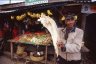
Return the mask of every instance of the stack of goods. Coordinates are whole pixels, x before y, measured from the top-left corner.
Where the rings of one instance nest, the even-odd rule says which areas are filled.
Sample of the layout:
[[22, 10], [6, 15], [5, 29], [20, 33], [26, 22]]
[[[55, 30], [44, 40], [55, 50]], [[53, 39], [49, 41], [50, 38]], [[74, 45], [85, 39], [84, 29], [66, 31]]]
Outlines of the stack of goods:
[[25, 43], [37, 45], [46, 45], [51, 43], [51, 38], [50, 34], [42, 33], [37, 32], [39, 33], [26, 34], [24, 34], [20, 36], [13, 39], [14, 41], [22, 43]]
[[31, 39], [33, 38], [33, 34], [23, 34], [25, 35], [21, 35], [19, 41], [20, 42], [32, 42]]
[[42, 45], [46, 45], [50, 43], [51, 43], [51, 38], [50, 34], [45, 34], [35, 33], [33, 38], [31, 39], [34, 44]]

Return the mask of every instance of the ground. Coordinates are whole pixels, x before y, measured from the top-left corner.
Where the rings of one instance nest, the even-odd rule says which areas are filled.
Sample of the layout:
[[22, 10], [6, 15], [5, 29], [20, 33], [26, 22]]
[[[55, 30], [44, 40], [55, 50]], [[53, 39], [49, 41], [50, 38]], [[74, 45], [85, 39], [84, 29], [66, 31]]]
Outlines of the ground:
[[[11, 60], [10, 58], [10, 54], [11, 53], [7, 52], [5, 54], [0, 56], [0, 64], [25, 64], [25, 61], [21, 59], [16, 60], [15, 58], [15, 60]], [[82, 53], [82, 63], [80, 64], [96, 64], [96, 59], [92, 57], [89, 53]], [[47, 64], [54, 64], [54, 60], [52, 60], [52, 57], [47, 56], [49, 57], [48, 62]], [[43, 63], [38, 63], [28, 62], [28, 64], [45, 64]], [[51, 59], [50, 60], [50, 58], [51, 58]]]

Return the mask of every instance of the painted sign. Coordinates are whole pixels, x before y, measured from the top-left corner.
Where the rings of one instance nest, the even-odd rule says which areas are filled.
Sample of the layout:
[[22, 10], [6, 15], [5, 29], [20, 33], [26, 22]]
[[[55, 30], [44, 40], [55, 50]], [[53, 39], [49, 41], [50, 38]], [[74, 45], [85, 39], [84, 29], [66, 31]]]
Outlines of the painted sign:
[[37, 4], [48, 3], [48, 0], [25, 0], [25, 5], [36, 5]]

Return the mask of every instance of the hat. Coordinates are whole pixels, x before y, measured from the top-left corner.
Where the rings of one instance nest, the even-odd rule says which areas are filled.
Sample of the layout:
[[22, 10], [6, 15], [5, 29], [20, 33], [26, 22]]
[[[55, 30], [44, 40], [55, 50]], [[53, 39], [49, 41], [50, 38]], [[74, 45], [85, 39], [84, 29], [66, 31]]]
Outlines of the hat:
[[75, 14], [69, 14], [65, 16], [65, 20], [77, 20], [75, 18]]

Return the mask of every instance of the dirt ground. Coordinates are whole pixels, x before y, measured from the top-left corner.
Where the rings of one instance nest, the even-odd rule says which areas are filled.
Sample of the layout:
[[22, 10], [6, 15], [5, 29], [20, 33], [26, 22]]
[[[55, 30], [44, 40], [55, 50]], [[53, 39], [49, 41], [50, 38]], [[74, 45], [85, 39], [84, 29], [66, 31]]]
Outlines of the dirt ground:
[[[27, 63], [26, 62], [25, 60], [19, 60], [21, 59], [16, 60], [15, 58], [15, 60], [11, 60], [10, 57], [10, 53], [9, 52], [1, 56], [0, 57], [0, 64], [39, 64], [44, 64], [44, 62], [40, 63], [31, 62], [27, 61]], [[96, 64], [96, 59], [89, 54], [91, 53], [82, 53], [82, 60], [81, 64]], [[55, 57], [49, 56], [48, 55], [48, 59], [47, 62], [48, 60], [47, 64], [54, 64], [54, 60], [52, 59]], [[6, 54], [7, 54], [7, 55], [6, 56]], [[51, 59], [50, 60], [50, 58], [51, 58]]]

